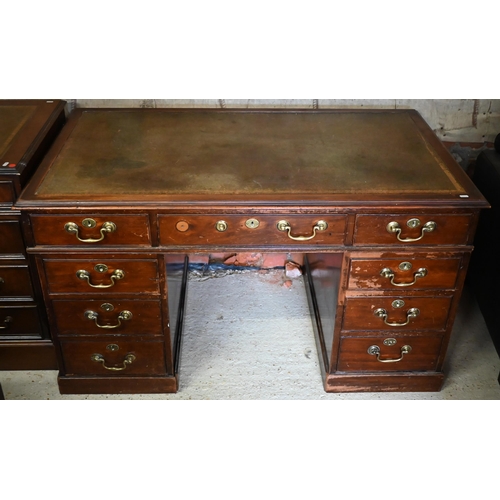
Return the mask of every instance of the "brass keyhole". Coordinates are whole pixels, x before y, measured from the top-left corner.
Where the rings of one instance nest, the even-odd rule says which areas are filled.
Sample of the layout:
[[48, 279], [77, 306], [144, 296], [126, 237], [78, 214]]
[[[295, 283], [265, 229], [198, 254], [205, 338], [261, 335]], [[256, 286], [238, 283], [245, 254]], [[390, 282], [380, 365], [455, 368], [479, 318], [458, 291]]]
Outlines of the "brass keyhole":
[[399, 269], [403, 271], [408, 271], [412, 268], [412, 264], [409, 262], [403, 262], [399, 264]]
[[90, 218], [87, 218], [82, 221], [82, 225], [87, 228], [92, 228], [96, 226], [96, 222], [94, 219]]
[[392, 306], [395, 308], [400, 308], [404, 307], [405, 303], [403, 300], [397, 299], [392, 302]]
[[108, 267], [106, 265], [102, 264], [98, 264], [94, 267], [95, 271], [96, 271], [100, 273], [104, 273], [108, 271]]
[[258, 227], [259, 227], [260, 223], [257, 219], [251, 218], [253, 219], [248, 219], [245, 223], [246, 227], [250, 229], [254, 229]]
[[106, 349], [113, 352], [119, 350], [119, 346], [116, 344], [110, 344], [106, 346]]
[[109, 303], [105, 303], [101, 305], [101, 309], [107, 312], [113, 311], [114, 310], [114, 306], [111, 304]]
[[419, 219], [417, 218], [412, 218], [407, 221], [407, 226], [410, 228], [415, 228], [419, 227], [421, 223]]

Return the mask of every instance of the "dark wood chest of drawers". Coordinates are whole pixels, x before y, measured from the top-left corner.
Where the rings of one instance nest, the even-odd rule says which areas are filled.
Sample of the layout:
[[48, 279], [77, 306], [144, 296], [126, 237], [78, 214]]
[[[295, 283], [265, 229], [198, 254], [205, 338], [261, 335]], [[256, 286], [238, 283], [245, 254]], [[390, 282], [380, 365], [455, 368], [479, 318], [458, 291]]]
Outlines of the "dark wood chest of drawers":
[[326, 391], [439, 391], [444, 378], [442, 369], [471, 251], [479, 211], [488, 204], [416, 111], [360, 111], [106, 110], [76, 110], [18, 202], [28, 233], [29, 254], [36, 260], [60, 362], [59, 387], [63, 393], [103, 393], [172, 392], [177, 390], [187, 263], [191, 253], [228, 251], [303, 252], [308, 294]]
[[20, 215], [19, 211], [13, 210], [13, 206], [22, 190], [37, 167], [64, 123], [64, 101], [18, 100], [0, 101], [0, 369], [57, 369], [55, 350], [49, 334], [39, 283], [32, 265], [32, 260], [26, 253]]

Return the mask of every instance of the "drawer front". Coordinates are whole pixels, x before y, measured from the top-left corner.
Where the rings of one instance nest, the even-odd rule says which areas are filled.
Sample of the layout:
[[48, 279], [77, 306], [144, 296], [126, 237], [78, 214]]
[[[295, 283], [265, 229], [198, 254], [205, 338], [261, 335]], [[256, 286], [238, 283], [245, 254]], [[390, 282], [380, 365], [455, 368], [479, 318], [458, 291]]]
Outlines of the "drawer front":
[[89, 246], [93, 245], [100, 246], [131, 245], [147, 246], [151, 245], [151, 239], [148, 215], [118, 215], [114, 214], [102, 215], [69, 214], [56, 216], [46, 215], [31, 215], [31, 221], [36, 245]]
[[111, 259], [104, 256], [92, 260], [74, 259], [65, 260], [57, 259], [45, 259], [44, 264], [47, 280], [49, 293], [88, 293], [100, 295], [105, 294], [131, 293], [152, 294], [159, 294], [159, 281], [157, 261], [152, 259], [148, 260], [125, 260]]
[[30, 275], [27, 265], [20, 265], [18, 266], [0, 266], [0, 298], [32, 297], [33, 293]]
[[444, 289], [454, 289], [461, 262], [461, 257], [445, 258], [434, 258], [420, 257], [414, 253], [404, 257], [376, 259], [355, 258], [350, 261], [349, 288], [360, 290]]
[[227, 246], [256, 245], [260, 246], [305, 244], [312, 245], [343, 245], [345, 236], [347, 217], [343, 215], [250, 215], [194, 215], [182, 214], [180, 215], [164, 215], [159, 217], [160, 241], [162, 245], [223, 245]]
[[151, 376], [165, 374], [166, 370], [165, 364], [164, 343], [159, 341], [136, 341], [129, 339], [118, 338], [112, 340], [90, 341], [62, 341], [61, 346], [65, 375], [121, 376], [138, 375]]
[[56, 322], [59, 335], [80, 335], [127, 334], [136, 335], [141, 334], [162, 335], [161, 304], [159, 300], [119, 300], [107, 298], [99, 300], [53, 300], [52, 303]]
[[425, 330], [441, 330], [445, 329], [451, 303], [451, 297], [367, 297], [363, 298], [347, 298], [346, 303], [343, 322], [343, 331], [357, 331], [361, 332], [389, 330], [394, 331]]
[[442, 337], [406, 336], [395, 336], [391, 337], [341, 337], [338, 364], [338, 371], [374, 372], [387, 371], [435, 371], [442, 344]]
[[457, 245], [464, 245], [468, 243], [473, 219], [472, 215], [412, 214], [397, 214], [395, 215], [357, 215], [356, 220], [354, 238], [355, 245], [428, 245], [442, 244]]
[[19, 220], [0, 220], [0, 258], [12, 255], [19, 256], [24, 254], [25, 248], [23, 239]]
[[42, 335], [38, 311], [36, 306], [15, 306], [9, 305], [7, 306], [0, 306], [0, 339], [17, 338], [34, 338], [36, 339], [41, 338]]
[[8, 181], [0, 181], [0, 204], [11, 205], [15, 200], [15, 195], [13, 187], [12, 182]]

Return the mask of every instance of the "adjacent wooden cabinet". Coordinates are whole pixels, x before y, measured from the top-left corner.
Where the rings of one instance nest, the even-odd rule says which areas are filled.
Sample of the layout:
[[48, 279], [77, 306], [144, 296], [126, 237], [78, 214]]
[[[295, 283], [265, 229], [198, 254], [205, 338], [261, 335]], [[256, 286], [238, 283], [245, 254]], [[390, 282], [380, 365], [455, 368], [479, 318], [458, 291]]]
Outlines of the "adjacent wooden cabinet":
[[35, 170], [65, 122], [64, 101], [20, 100], [0, 101], [0, 370], [58, 369], [54, 346], [51, 340], [37, 274], [32, 265], [32, 259], [26, 253], [20, 214], [17, 210], [12, 209], [21, 191]]
[[59, 361], [59, 386], [62, 393], [137, 393], [178, 391], [178, 368], [181, 346], [189, 257], [191, 253], [228, 251], [303, 252], [306, 285], [326, 391], [439, 391], [445, 378], [442, 369], [470, 255], [479, 212], [489, 205], [416, 111], [409, 110], [286, 111], [79, 109], [74, 112], [15, 206], [23, 215], [29, 255], [36, 261]]

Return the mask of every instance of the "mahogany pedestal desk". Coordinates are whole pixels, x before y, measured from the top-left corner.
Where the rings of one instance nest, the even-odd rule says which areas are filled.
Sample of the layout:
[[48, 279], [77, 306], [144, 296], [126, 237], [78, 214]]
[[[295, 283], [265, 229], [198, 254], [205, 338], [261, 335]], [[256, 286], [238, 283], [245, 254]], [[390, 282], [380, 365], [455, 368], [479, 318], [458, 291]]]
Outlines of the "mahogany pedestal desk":
[[54, 346], [50, 338], [40, 286], [30, 258], [26, 253], [19, 211], [12, 209], [14, 203], [65, 122], [64, 101], [28, 100], [0, 100], [0, 370], [57, 369], [57, 361]]
[[188, 260], [191, 253], [230, 252], [299, 252], [304, 254], [307, 289], [326, 391], [440, 391], [443, 381], [442, 367], [460, 297], [480, 209], [489, 205], [417, 112], [412, 110], [334, 111], [76, 109], [17, 203], [27, 226], [29, 249], [37, 264], [60, 365], [59, 386], [61, 393], [136, 393], [177, 392], [179, 385], [177, 369], [180, 353]]

